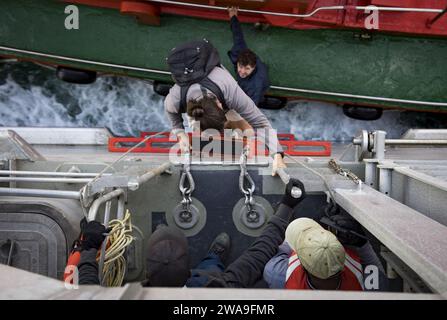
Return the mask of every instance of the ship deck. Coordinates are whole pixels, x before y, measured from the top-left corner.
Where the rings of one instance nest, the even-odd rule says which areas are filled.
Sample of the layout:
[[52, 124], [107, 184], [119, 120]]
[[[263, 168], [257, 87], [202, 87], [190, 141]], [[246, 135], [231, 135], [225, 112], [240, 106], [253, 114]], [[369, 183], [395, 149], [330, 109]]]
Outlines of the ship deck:
[[[371, 133], [369, 139], [374, 139], [374, 148], [360, 156], [360, 152], [365, 146], [358, 143], [359, 136], [350, 143], [332, 143], [331, 157], [286, 157], [287, 174], [300, 179], [305, 185], [308, 196], [294, 215], [298, 217], [304, 212], [314, 219], [320, 217], [317, 208], [324, 206], [328, 197], [332, 197], [336, 203], [364, 226], [384, 261], [414, 292], [437, 293], [426, 298], [446, 298], [447, 282], [447, 130], [411, 130], [400, 139], [386, 140], [379, 138], [386, 136], [378, 131]], [[176, 224], [172, 215], [181, 199], [178, 189], [182, 166], [174, 163], [169, 173], [140, 183], [138, 190], [127, 189], [133, 179], [139, 179], [146, 173], [170, 161], [169, 156], [143, 153], [130, 153], [118, 161], [123, 154], [109, 152], [107, 146], [110, 133], [103, 129], [21, 128], [5, 128], [0, 136], [3, 154], [16, 156], [16, 161], [9, 160], [10, 169], [28, 172], [66, 172], [75, 167], [82, 172], [95, 173], [116, 162], [107, 174], [91, 184], [93, 190], [125, 189], [127, 199], [126, 206], [134, 213], [133, 220], [140, 230], [142, 239], [148, 238], [158, 223]], [[223, 229], [230, 234], [236, 244], [230, 256], [230, 261], [236, 259], [259, 234], [260, 230], [247, 230], [237, 219], [237, 202], [242, 198], [237, 183], [240, 172], [239, 157], [232, 162], [206, 161], [200, 162], [192, 157], [191, 169], [196, 185], [193, 202], [200, 212], [212, 209], [206, 216], [206, 224], [202, 221], [192, 228], [183, 230], [188, 238], [193, 263], [199, 262], [217, 232]], [[247, 163], [247, 168], [256, 186], [256, 195], [267, 200], [266, 207], [278, 202], [285, 187], [281, 178], [270, 176], [269, 158], [261, 157]], [[76, 193], [84, 183], [64, 182], [64, 176], [61, 181], [52, 183], [20, 180], [20, 176], [10, 174], [9, 188], [1, 188], [0, 202], [19, 201], [8, 196], [12, 190], [20, 194], [21, 190], [62, 190]], [[335, 173], [327, 164], [332, 157], [344, 169], [355, 174], [363, 182], [358, 184], [344, 176]], [[129, 274], [130, 280], [141, 280], [142, 268], [133, 262]], [[163, 297], [178, 297], [178, 291], [163, 291]], [[290, 298], [292, 296], [274, 291], [276, 297]], [[104, 215], [101, 209], [96, 218], [102, 221]], [[144, 242], [135, 244], [143, 253]], [[117, 205], [112, 205], [113, 213]], [[191, 297], [199, 296], [192, 292]]]

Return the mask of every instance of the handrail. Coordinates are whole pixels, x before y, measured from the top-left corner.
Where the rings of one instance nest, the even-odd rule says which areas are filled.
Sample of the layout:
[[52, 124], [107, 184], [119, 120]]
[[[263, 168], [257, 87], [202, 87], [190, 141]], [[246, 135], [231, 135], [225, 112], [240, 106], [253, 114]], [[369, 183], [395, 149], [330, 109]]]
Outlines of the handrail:
[[[425, 8], [415, 8], [393, 7], [362, 6], [328, 6], [316, 8], [316, 9], [309, 13], [303, 14], [296, 14], [275, 12], [267, 11], [244, 9], [238, 9], [239, 12], [251, 13], [267, 15], [278, 16], [290, 17], [303, 18], [307, 18], [312, 16], [321, 11], [344, 10], [372, 10], [383, 11], [406, 12], [413, 12], [436, 13], [441, 13], [445, 10], [441, 9]], [[148, 2], [176, 5], [188, 7], [193, 7], [198, 8], [218, 10], [228, 10], [227, 7], [207, 5], [181, 2], [177, 1], [161, 0], [145, 0]]]
[[72, 199], [79, 200], [81, 196], [79, 191], [69, 191], [57, 190], [37, 189], [15, 188], [0, 188], [0, 195], [5, 196], [13, 196], [36, 197], [44, 197], [53, 198], [68, 199]]
[[[96, 219], [98, 208], [104, 203], [114, 198], [119, 197], [125, 193], [124, 189], [119, 188], [106, 194], [100, 197], [94, 201], [89, 210], [88, 216], [88, 220], [92, 221]], [[171, 166], [171, 162], [165, 162], [156, 168], [151, 170], [140, 176], [136, 180], [133, 190], [137, 190], [140, 185], [161, 174], [167, 170]], [[124, 209], [123, 203], [119, 203], [119, 211]]]
[[94, 201], [89, 210], [88, 217], [88, 221], [92, 221], [96, 219], [97, 212], [99, 208], [102, 204], [111, 200], [124, 194], [124, 190], [120, 188], [119, 188], [100, 197]]
[[290, 180], [290, 177], [284, 169], [285, 168], [278, 168], [276, 171], [277, 174], [281, 179], [286, 186]]
[[[28, 171], [8, 170], [0, 170], [0, 175], [11, 175], [20, 176], [18, 175], [27, 176], [44, 176], [77, 177], [81, 177], [85, 178], [94, 177], [98, 174], [96, 173], [88, 173], [66, 172], [57, 172], [35, 171]], [[112, 175], [109, 173], [105, 174], [102, 175]]]
[[156, 168], [151, 170], [148, 172], [138, 177], [137, 180], [138, 184], [142, 184], [148, 181], [154, 177], [159, 175], [161, 174], [170, 168], [171, 164], [171, 162], [165, 162]]
[[50, 183], [67, 183], [74, 184], [78, 183], [84, 184], [89, 182], [93, 179], [85, 178], [56, 178], [36, 177], [0, 177], [0, 182], [29, 182]]

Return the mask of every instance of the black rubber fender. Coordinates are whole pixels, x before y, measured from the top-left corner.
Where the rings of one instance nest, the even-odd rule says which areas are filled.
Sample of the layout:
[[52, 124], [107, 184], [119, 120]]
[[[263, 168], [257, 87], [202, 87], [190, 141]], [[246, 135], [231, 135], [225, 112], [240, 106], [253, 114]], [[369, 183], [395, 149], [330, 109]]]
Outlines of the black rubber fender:
[[58, 66], [56, 70], [56, 74], [59, 79], [66, 82], [70, 83], [79, 84], [90, 84], [95, 82], [97, 77], [97, 72], [94, 71], [78, 69]]
[[283, 108], [287, 105], [288, 99], [284, 97], [265, 95], [263, 100], [258, 104], [258, 107], [263, 109], [278, 110], [279, 110]]
[[156, 93], [162, 96], [166, 96], [168, 95], [171, 88], [172, 88], [173, 84], [166, 83], [164, 82], [154, 81], [153, 84], [153, 88]]
[[343, 104], [343, 112], [346, 116], [357, 120], [370, 121], [376, 120], [380, 119], [383, 113], [383, 109], [381, 108], [352, 105], [345, 104], [344, 106]]

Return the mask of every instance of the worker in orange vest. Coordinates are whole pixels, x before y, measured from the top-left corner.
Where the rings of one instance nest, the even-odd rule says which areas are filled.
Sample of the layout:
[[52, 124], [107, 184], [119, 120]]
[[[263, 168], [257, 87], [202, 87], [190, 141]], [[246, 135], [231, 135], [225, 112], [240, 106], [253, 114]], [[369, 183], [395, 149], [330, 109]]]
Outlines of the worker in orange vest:
[[308, 218], [300, 218], [295, 220], [288, 226], [285, 236], [286, 240], [279, 248], [278, 254], [269, 261], [264, 270], [264, 279], [271, 288], [302, 289], [329, 290], [364, 290], [364, 280], [363, 265], [367, 264], [376, 266], [378, 271], [377, 275], [380, 279], [380, 283], [384, 284], [383, 277], [383, 268], [377, 256], [366, 239], [357, 239], [354, 246], [343, 246], [333, 233], [325, 229], [317, 222]]

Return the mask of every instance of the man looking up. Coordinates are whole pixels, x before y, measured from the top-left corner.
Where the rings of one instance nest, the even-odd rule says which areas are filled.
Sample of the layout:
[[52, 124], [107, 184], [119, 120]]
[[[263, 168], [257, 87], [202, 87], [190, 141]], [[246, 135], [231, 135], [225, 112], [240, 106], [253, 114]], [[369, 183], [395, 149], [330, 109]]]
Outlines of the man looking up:
[[237, 17], [238, 11], [238, 7], [230, 7], [229, 9], [230, 25], [233, 36], [233, 46], [228, 53], [230, 59], [234, 66], [237, 75], [236, 79], [239, 85], [242, 89], [254, 102], [259, 107], [263, 103], [265, 93], [270, 87], [267, 67], [256, 54], [247, 47], [239, 21]]

